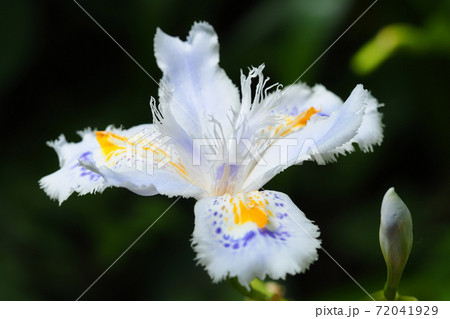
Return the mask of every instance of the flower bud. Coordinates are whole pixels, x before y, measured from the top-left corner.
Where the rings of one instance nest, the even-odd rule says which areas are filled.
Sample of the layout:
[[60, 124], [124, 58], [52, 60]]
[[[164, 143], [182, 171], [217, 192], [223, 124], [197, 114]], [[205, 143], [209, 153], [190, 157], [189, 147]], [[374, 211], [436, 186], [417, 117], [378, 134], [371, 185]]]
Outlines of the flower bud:
[[396, 193], [392, 186], [386, 193], [383, 199], [381, 210], [381, 218], [379, 234], [380, 245], [387, 267], [387, 279], [384, 291], [385, 298], [389, 300], [394, 300], [396, 295], [396, 291], [400, 281], [402, 273], [407, 261], [412, 247], [413, 238], [412, 227], [413, 229], [411, 215], [407, 207]]

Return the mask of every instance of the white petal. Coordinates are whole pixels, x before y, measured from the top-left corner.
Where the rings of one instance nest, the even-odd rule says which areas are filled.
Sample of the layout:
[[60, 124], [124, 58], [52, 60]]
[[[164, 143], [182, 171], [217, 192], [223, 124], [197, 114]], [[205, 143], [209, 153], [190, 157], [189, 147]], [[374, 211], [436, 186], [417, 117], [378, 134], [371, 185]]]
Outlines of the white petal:
[[342, 100], [332, 92], [327, 90], [323, 85], [316, 85], [312, 88], [303, 83], [299, 83], [287, 87], [281, 91], [281, 94], [279, 99], [277, 111], [280, 113], [294, 116], [302, 113], [311, 107], [313, 107], [320, 111], [321, 114], [329, 115], [343, 104]]
[[284, 279], [287, 273], [293, 275], [307, 270], [310, 264], [317, 259], [317, 250], [320, 246], [319, 233], [318, 227], [305, 217], [288, 196], [279, 192], [266, 191], [260, 192], [241, 193], [232, 197], [228, 195], [203, 199], [197, 202], [195, 208], [195, 227], [193, 235], [193, 247], [196, 252], [199, 263], [205, 267], [214, 282], [230, 277], [237, 277], [241, 284], [248, 287], [251, 280], [257, 277], [263, 280], [267, 275], [273, 279]]
[[87, 167], [103, 176], [107, 182], [107, 186], [123, 187], [139, 195], [146, 196], [151, 196], [157, 194], [162, 194], [169, 197], [178, 196], [187, 197], [185, 198], [193, 197], [198, 198], [205, 191], [196, 186], [197, 179], [191, 179], [188, 181], [172, 171], [161, 169], [153, 171], [151, 174], [137, 170], [129, 169], [119, 170], [115, 169], [111, 169], [105, 166], [96, 167], [96, 166], [87, 164]]
[[87, 169], [79, 164], [79, 159], [84, 160], [93, 160], [94, 154], [98, 148], [98, 143], [93, 132], [88, 129], [78, 134], [82, 137], [82, 141], [78, 143], [68, 143], [63, 134], [55, 142], [48, 142], [48, 145], [54, 148], [57, 153], [59, 159], [60, 169], [53, 173], [44, 177], [39, 182], [42, 189], [53, 199], [59, 200], [59, 205], [70, 196], [73, 192], [77, 192], [83, 195], [88, 193], [101, 192], [106, 188], [105, 182], [102, 176]]
[[244, 190], [248, 191], [260, 188], [277, 174], [292, 165], [300, 163], [306, 160], [314, 159], [323, 165], [328, 160], [333, 160], [332, 154], [351, 141], [357, 134], [358, 130], [361, 126], [367, 103], [370, 98], [369, 92], [364, 89], [362, 85], [357, 85], [345, 102], [328, 116], [320, 114], [313, 115], [303, 128], [288, 135], [273, 143], [271, 147], [263, 154], [262, 159], [255, 167], [248, 176], [243, 186]]
[[[173, 115], [185, 130], [193, 137], [202, 137], [201, 133], [207, 132], [209, 123], [207, 119], [211, 115], [220, 120], [226, 119], [227, 112], [231, 107], [239, 104], [239, 93], [226, 74], [219, 66], [219, 49], [218, 38], [213, 28], [208, 23], [195, 23], [192, 28], [186, 41], [182, 41], [178, 38], [170, 36], [158, 29], [155, 38], [155, 54], [158, 66], [163, 72], [162, 84], [167, 90], [160, 90], [160, 100], [166, 100], [165, 96], [167, 91], [171, 93], [174, 101], [170, 103]], [[161, 107], [168, 107], [167, 104]]]
[[361, 124], [356, 135], [352, 140], [336, 150], [334, 153], [337, 154], [342, 154], [346, 151], [349, 152], [354, 150], [353, 143], [355, 143], [365, 152], [372, 151], [374, 145], [380, 145], [383, 139], [383, 132], [382, 115], [377, 109], [382, 106], [374, 97], [369, 94], [366, 104], [364, 116]]
[[59, 157], [61, 169], [45, 177], [40, 180], [40, 185], [52, 199], [57, 199], [61, 203], [69, 197], [73, 192], [77, 192], [81, 195], [97, 191], [101, 191], [110, 186], [124, 187], [138, 194], [147, 196], [161, 193], [170, 196], [182, 195], [187, 197], [196, 196], [203, 191], [192, 185], [195, 177], [189, 175], [176, 157], [171, 158], [172, 153], [160, 144], [152, 125], [140, 125], [127, 130], [122, 130], [109, 127], [104, 131], [96, 132], [89, 130], [80, 133], [82, 141], [78, 143], [67, 143], [63, 135], [57, 141], [49, 144], [54, 147]]

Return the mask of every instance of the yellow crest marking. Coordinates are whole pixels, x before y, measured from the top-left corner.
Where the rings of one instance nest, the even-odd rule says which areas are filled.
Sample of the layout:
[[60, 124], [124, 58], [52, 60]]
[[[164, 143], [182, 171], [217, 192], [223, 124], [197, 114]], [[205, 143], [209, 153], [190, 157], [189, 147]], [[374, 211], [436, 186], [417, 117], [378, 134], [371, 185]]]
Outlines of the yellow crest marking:
[[253, 192], [248, 198], [244, 198], [241, 196], [237, 196], [231, 199], [233, 203], [233, 207], [234, 219], [235, 224], [240, 225], [248, 222], [252, 222], [256, 223], [258, 227], [262, 228], [266, 226], [269, 216], [273, 216], [272, 212], [265, 207], [269, 203], [265, 198], [261, 198], [260, 192]]
[[[295, 132], [304, 127], [314, 114], [316, 114], [321, 111], [313, 107], [311, 107], [297, 116], [284, 116], [284, 123], [274, 127], [269, 125], [268, 130], [269, 132], [273, 132], [272, 134], [277, 137], [283, 137], [294, 132]], [[261, 131], [265, 133], [265, 130]]]
[[[158, 146], [154, 144], [144, 140], [140, 140], [135, 143], [129, 141], [127, 137], [121, 136], [120, 135], [105, 131], [96, 131], [95, 134], [103, 155], [104, 155], [107, 162], [109, 162], [113, 155], [116, 156], [120, 155], [126, 152], [127, 147], [139, 145], [141, 146], [143, 150], [153, 152], [157, 157], [153, 160], [160, 162], [166, 159], [170, 159], [170, 156]], [[188, 177], [188, 172], [182, 163], [174, 163], [173, 161], [169, 160], [167, 164], [173, 167], [178, 174], [184, 177]]]

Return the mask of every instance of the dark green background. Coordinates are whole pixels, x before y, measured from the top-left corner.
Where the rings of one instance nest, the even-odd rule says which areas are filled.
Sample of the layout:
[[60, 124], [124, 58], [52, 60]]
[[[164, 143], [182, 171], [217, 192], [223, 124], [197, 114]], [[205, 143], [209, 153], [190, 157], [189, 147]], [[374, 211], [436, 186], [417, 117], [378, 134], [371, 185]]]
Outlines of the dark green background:
[[[60, 207], [39, 189], [37, 180], [59, 168], [56, 154], [44, 144], [64, 133], [69, 140], [77, 141], [75, 131], [88, 127], [103, 128], [109, 124], [127, 127], [152, 121], [148, 98], [157, 95], [157, 86], [71, 0], [51, 0], [29, 1], [5, 0], [0, 6], [0, 102], [3, 136], [1, 156], [0, 229], [0, 300], [75, 300], [174, 200], [162, 196], [141, 197], [123, 189], [108, 189], [102, 195], [73, 196]], [[449, 1], [395, 1], [379, 0], [301, 79], [309, 84], [321, 83], [345, 99], [357, 83], [362, 83], [384, 104], [385, 141], [371, 153], [356, 152], [326, 166], [307, 163], [289, 169], [272, 180], [265, 188], [285, 192], [321, 229], [324, 248], [369, 292], [382, 289], [385, 277], [385, 266], [378, 244], [379, 211], [383, 194], [392, 185], [410, 208], [414, 223], [414, 245], [399, 291], [423, 299], [450, 299], [449, 137], [449, 53], [441, 50], [400, 50], [371, 74], [359, 77], [350, 67], [351, 57], [386, 25], [402, 22], [422, 28], [434, 16], [449, 17]], [[153, 38], [156, 28], [184, 38], [194, 21], [206, 20], [216, 28], [221, 46], [221, 65], [236, 84], [239, 80], [240, 69], [265, 63], [267, 75], [275, 82], [290, 84], [368, 7], [372, 1], [331, 0], [279, 1], [183, 1], [179, 0], [79, 1], [155, 79], [161, 78], [153, 54]], [[195, 264], [190, 239], [194, 224], [193, 200], [182, 199], [126, 254], [106, 274], [82, 299], [89, 300], [240, 300], [241, 296], [225, 283], [213, 284], [205, 271]], [[319, 260], [304, 274], [286, 278], [287, 297], [300, 300], [359, 300], [365, 295], [334, 262], [321, 251]], [[440, 40], [450, 43], [449, 32], [442, 32]]]

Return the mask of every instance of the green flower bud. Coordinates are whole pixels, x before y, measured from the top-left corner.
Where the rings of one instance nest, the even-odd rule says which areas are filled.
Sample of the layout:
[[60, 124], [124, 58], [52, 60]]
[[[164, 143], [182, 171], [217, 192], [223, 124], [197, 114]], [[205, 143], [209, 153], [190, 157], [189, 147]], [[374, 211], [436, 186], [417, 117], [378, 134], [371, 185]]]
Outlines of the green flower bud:
[[401, 278], [403, 270], [406, 264], [412, 247], [413, 237], [412, 228], [413, 228], [411, 215], [407, 207], [396, 193], [392, 186], [386, 193], [383, 199], [381, 210], [381, 218], [379, 234], [380, 245], [387, 267], [387, 279], [384, 290], [384, 294], [387, 300], [394, 300], [396, 295], [397, 288]]

